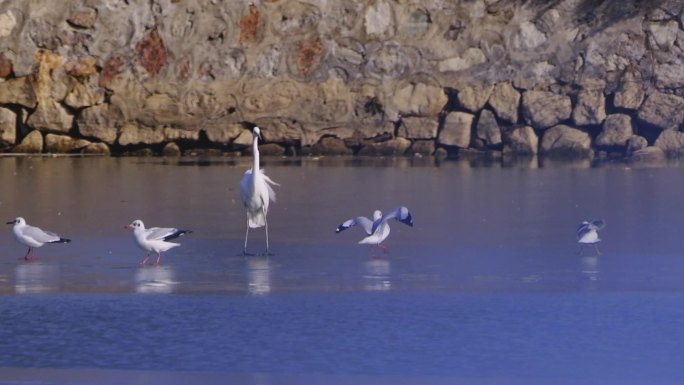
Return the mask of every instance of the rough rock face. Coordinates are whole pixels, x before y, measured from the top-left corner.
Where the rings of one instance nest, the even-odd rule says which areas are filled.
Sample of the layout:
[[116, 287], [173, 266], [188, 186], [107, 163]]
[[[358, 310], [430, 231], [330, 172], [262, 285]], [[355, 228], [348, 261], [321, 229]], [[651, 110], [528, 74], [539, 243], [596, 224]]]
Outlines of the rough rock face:
[[437, 139], [438, 143], [443, 145], [454, 146], [462, 148], [468, 148], [470, 143], [472, 127], [474, 115], [462, 112], [454, 112], [447, 115], [444, 125]]
[[4, 108], [0, 108], [0, 149], [8, 148], [14, 145], [16, 140], [16, 114], [12, 111], [8, 109]]
[[553, 126], [571, 117], [572, 106], [570, 97], [550, 92], [540, 91], [526, 91], [522, 97], [522, 110], [526, 123], [537, 129], [545, 129]]
[[634, 134], [632, 122], [632, 118], [628, 115], [624, 114], [615, 114], [609, 116], [605, 119], [601, 133], [596, 137], [596, 146], [613, 147], [625, 147]]
[[[627, 137], [637, 131], [651, 148], [662, 130], [682, 128], [684, 119], [684, 3], [677, 0], [625, 0], [621, 2], [565, 0], [550, 1], [457, 0], [367, 1], [198, 0], [194, 1], [6, 0], [0, 4], [0, 151], [77, 151], [101, 153], [152, 153], [168, 146], [169, 152], [249, 152], [248, 126], [260, 125], [269, 153], [379, 154], [442, 153], [474, 149], [536, 153], [551, 129], [558, 136], [544, 153], [567, 147], [584, 149], [587, 138], [565, 128], [580, 128], [592, 145], [631, 152]], [[92, 142], [81, 148], [55, 144], [66, 143]], [[626, 115], [633, 117], [631, 134], [626, 128]]]
[[566, 125], [557, 125], [545, 131], [541, 143], [541, 152], [548, 155], [575, 156], [587, 155], [591, 149], [591, 138], [587, 133], [578, 129], [570, 127]]
[[512, 129], [505, 133], [504, 138], [504, 153], [519, 155], [534, 155], [538, 153], [539, 144], [539, 140], [533, 128], [529, 126], [519, 126]]
[[22, 139], [20, 143], [13, 148], [12, 152], [17, 153], [41, 153], [44, 146], [44, 142], [42, 134], [37, 130], [32, 130], [27, 136]]

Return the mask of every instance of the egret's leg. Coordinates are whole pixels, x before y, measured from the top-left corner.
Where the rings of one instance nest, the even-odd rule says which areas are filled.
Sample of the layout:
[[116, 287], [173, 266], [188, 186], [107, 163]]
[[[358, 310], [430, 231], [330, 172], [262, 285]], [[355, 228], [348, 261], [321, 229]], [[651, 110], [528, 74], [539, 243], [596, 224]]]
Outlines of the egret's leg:
[[248, 240], [249, 226], [249, 219], [247, 222], [247, 226], [246, 231], [244, 245], [243, 251], [243, 255], [246, 255], [247, 253], [247, 244]]
[[156, 265], [159, 265], [160, 264], [161, 256], [161, 252], [156, 253], [158, 254], [157, 256]]
[[145, 266], [149, 258], [150, 254], [148, 252], [145, 256], [145, 258], [140, 263], [141, 266]]
[[24, 259], [28, 261], [29, 259], [30, 261], [31, 257], [30, 255], [32, 251], [32, 247], [29, 247], [25, 256], [24, 255]]
[[270, 254], [269, 253], [269, 245], [268, 226], [266, 212], [263, 206], [262, 205], [262, 210], [264, 217], [265, 226], [266, 238], [266, 255]]
[[601, 255], [601, 253], [598, 247], [597, 243], [592, 244], [594, 245], [595, 249], [597, 255]]

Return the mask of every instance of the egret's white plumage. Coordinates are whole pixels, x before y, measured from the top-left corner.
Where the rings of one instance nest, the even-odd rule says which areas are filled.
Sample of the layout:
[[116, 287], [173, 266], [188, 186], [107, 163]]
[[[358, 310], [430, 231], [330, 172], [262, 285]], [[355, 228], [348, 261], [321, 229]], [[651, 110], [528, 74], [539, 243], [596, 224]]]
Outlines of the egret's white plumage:
[[258, 141], [261, 137], [260, 128], [255, 126], [252, 131], [253, 135], [253, 140], [252, 144], [253, 152], [253, 163], [252, 168], [246, 171], [243, 176], [240, 183], [240, 193], [241, 199], [247, 211], [248, 223], [245, 238], [243, 253], [247, 254], [247, 245], [249, 229], [254, 228], [265, 227], [266, 237], [266, 254], [269, 250], [267, 217], [270, 200], [275, 202], [276, 195], [271, 185], [279, 185], [263, 173], [259, 166], [259, 158]]
[[193, 231], [188, 230], [180, 230], [176, 228], [163, 228], [153, 227], [146, 230], [144, 223], [140, 220], [135, 220], [124, 228], [133, 229], [134, 238], [136, 243], [139, 247], [147, 252], [146, 256], [141, 263], [143, 265], [147, 264], [151, 252], [157, 253], [157, 259], [156, 264], [160, 263], [162, 253], [174, 247], [180, 246], [180, 243], [167, 242]]
[[389, 236], [390, 232], [389, 219], [395, 219], [410, 226], [413, 226], [412, 216], [407, 208], [402, 206], [395, 209], [384, 215], [378, 210], [374, 211], [372, 220], [362, 216], [350, 219], [346, 221], [337, 227], [336, 234], [351, 227], [358, 225], [362, 226], [368, 235], [359, 242], [359, 244], [369, 244], [384, 247], [380, 244]]
[[33, 253], [33, 249], [42, 246], [47, 243], [69, 243], [71, 240], [63, 238], [56, 234], [48, 231], [45, 231], [37, 227], [31, 226], [26, 223], [25, 219], [21, 217], [18, 217], [13, 220], [6, 223], [9, 224], [13, 224], [13, 234], [15, 239], [20, 243], [28, 247], [27, 253], [24, 257], [25, 261], [34, 257]]
[[599, 220], [589, 221], [583, 221], [578, 228], [576, 232], [577, 238], [577, 242], [582, 246], [586, 244], [593, 244], [597, 254], [600, 254], [597, 243], [601, 241], [599, 237], [598, 232], [605, 227], [606, 223], [604, 220], [600, 219]]

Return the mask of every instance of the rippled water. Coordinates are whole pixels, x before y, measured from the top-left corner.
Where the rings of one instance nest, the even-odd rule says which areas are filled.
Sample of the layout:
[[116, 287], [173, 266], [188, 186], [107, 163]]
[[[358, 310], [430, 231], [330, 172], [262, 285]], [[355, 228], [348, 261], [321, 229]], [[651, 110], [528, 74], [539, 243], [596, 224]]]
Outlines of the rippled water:
[[[682, 168], [677, 166], [655, 168], [613, 163], [591, 168], [576, 164], [545, 164], [543, 168], [474, 166], [466, 162], [413, 159], [363, 161], [348, 159], [266, 160], [266, 172], [281, 185], [269, 216], [272, 256], [241, 257], [246, 218], [236, 188], [248, 162], [231, 159], [0, 158], [0, 220], [22, 215], [28, 222], [73, 239], [71, 244], [48, 245], [37, 250], [38, 260], [27, 264], [21, 259], [26, 249], [12, 240], [9, 225], [0, 236], [0, 384], [153, 383], [201, 383], [290, 384], [314, 383], [575, 384], [669, 384], [684, 381], [684, 286]], [[360, 228], [334, 234], [340, 221], [403, 204], [412, 209], [414, 228], [393, 222], [388, 254], [355, 244], [363, 237]], [[176, 226], [195, 230], [164, 257], [161, 266], [139, 267], [142, 255], [123, 226], [138, 218], [150, 226]], [[580, 254], [573, 233], [579, 221], [603, 217], [609, 224], [601, 234], [603, 255]], [[250, 232], [250, 250], [263, 251], [263, 229]]]

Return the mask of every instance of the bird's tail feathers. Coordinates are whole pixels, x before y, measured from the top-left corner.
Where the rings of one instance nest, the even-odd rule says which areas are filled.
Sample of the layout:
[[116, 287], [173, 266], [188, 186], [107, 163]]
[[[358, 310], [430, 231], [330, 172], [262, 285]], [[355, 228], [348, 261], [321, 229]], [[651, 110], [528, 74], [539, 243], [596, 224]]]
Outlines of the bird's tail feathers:
[[275, 185], [278, 186], [280, 185], [276, 182], [275, 182], [269, 177], [263, 173], [263, 168], [262, 171], [262, 175], [265, 181], [267, 182], [266, 185], [268, 189], [269, 193], [270, 200], [274, 202], [276, 201], [276, 194], [271, 185]]
[[71, 241], [70, 239], [60, 238], [57, 240], [49, 242], [50, 243], [71, 243]]
[[252, 213], [248, 213], [248, 224], [250, 228], [257, 228], [265, 226], [266, 222], [266, 219], [264, 215], [263, 211], [260, 210], [253, 214]]

